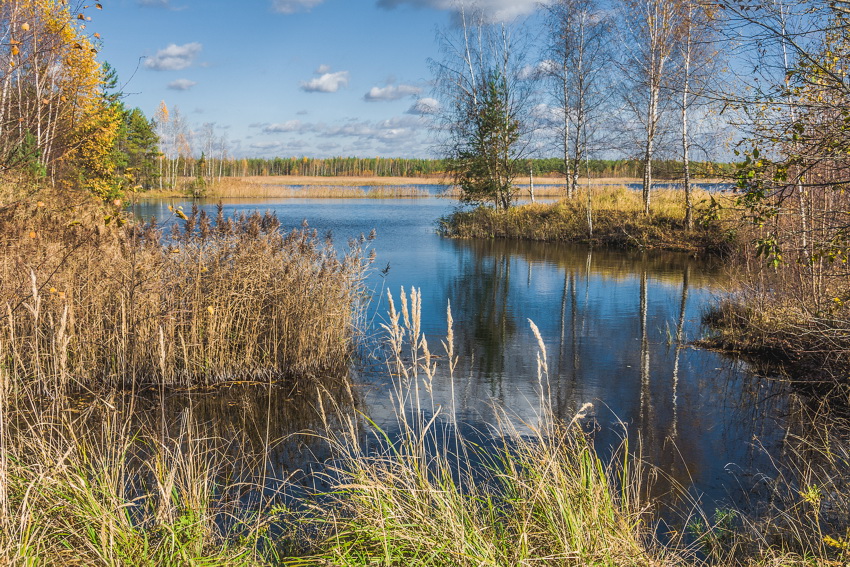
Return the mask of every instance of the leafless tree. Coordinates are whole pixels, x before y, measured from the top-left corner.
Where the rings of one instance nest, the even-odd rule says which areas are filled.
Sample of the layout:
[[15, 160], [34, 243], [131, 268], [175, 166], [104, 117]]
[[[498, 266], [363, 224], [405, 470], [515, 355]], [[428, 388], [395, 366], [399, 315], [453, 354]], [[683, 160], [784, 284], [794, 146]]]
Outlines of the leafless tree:
[[593, 137], [606, 101], [605, 85], [610, 60], [611, 21], [593, 0], [558, 0], [547, 7], [550, 45], [547, 50], [550, 58], [546, 60], [544, 70], [550, 79], [554, 88], [554, 96], [561, 114], [559, 122], [560, 144], [564, 162], [564, 171], [567, 182], [567, 197], [572, 198], [576, 191], [581, 163], [589, 154], [589, 140]]
[[620, 0], [620, 17], [624, 56], [619, 62], [621, 70], [626, 80], [623, 85], [623, 98], [626, 110], [640, 126], [643, 164], [643, 197], [644, 213], [649, 215], [652, 184], [652, 161], [655, 156], [660, 136], [663, 116], [670, 106], [670, 92], [668, 86], [673, 74], [673, 63], [677, 42], [681, 35], [682, 14], [680, 4], [675, 0]]

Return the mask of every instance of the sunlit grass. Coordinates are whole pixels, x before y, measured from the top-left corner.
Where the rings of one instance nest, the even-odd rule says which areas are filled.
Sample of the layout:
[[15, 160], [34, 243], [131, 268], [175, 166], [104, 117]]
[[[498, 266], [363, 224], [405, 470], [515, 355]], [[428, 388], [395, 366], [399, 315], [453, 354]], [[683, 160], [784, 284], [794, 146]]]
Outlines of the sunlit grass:
[[[684, 222], [685, 215], [684, 192], [674, 189], [654, 189], [652, 193], [651, 215], [644, 215], [640, 191], [621, 186], [594, 186], [582, 188], [573, 199], [562, 199], [555, 203], [535, 203], [516, 206], [504, 211], [482, 206], [468, 211], [459, 211], [441, 220], [441, 231], [448, 236], [459, 237], [507, 238], [546, 241], [587, 242], [630, 248], [655, 248], [673, 250], [727, 252], [734, 243], [735, 225], [709, 215], [715, 212], [708, 207], [712, 199], [723, 200], [723, 196], [700, 190], [694, 190], [696, 228], [691, 231], [686, 229]], [[592, 227], [587, 223], [587, 191], [591, 192]]]
[[278, 379], [289, 376], [334, 374], [345, 370], [350, 359], [367, 260], [364, 256], [367, 238], [353, 240], [347, 250], [338, 254], [331, 244], [307, 227], [284, 234], [277, 219], [271, 214], [225, 218], [220, 208], [217, 219], [201, 213], [176, 211], [171, 231], [164, 235], [157, 226], [127, 223], [117, 209], [101, 209], [81, 195], [77, 203], [66, 201], [68, 197], [47, 192], [23, 199], [0, 211], [9, 248], [0, 261], [0, 348], [13, 381], [32, 382], [46, 389], [83, 388], [91, 389], [132, 384], [198, 385], [238, 379]]

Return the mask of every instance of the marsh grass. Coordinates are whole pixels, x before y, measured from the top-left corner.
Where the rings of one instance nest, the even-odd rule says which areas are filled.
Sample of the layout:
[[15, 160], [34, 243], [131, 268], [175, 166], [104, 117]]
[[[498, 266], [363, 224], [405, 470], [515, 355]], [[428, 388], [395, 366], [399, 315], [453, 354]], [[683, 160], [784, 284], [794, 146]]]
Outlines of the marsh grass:
[[[542, 203], [519, 205], [504, 211], [482, 206], [468, 211], [458, 211], [441, 220], [440, 229], [443, 234], [453, 237], [504, 238], [546, 241], [583, 242], [627, 248], [651, 248], [697, 252], [728, 253], [735, 244], [736, 233], [735, 224], [708, 215], [712, 195], [705, 191], [695, 191], [694, 200], [697, 204], [696, 218], [701, 220], [692, 232], [684, 226], [684, 199], [682, 191], [671, 189], [653, 189], [652, 215], [643, 215], [640, 192], [621, 186], [592, 186], [582, 188], [574, 199], [547, 204]], [[587, 191], [591, 192], [593, 224], [591, 233], [587, 220]]]
[[350, 358], [365, 266], [366, 237], [350, 242], [348, 250], [340, 254], [308, 227], [282, 235], [278, 220], [270, 213], [225, 218], [220, 210], [215, 220], [195, 211], [187, 215], [179, 210], [168, 234], [153, 224], [129, 224], [117, 209], [105, 210], [81, 195], [75, 198], [46, 191], [0, 207], [4, 255], [0, 259], [0, 350], [13, 382], [35, 383], [45, 391], [57, 391], [72, 387], [92, 390], [126, 384], [196, 385], [243, 379], [276, 379], [344, 371]]
[[[389, 362], [395, 379], [393, 397], [399, 431], [385, 432], [366, 420], [378, 447], [364, 454], [354, 441], [361, 438], [360, 423], [352, 419], [346, 436], [332, 439], [341, 457], [332, 471], [333, 484], [329, 496], [314, 508], [310, 528], [316, 534], [309, 560], [328, 565], [554, 565], [656, 565], [661, 548], [651, 546], [651, 522], [641, 506], [637, 488], [638, 471], [634, 469], [626, 446], [607, 466], [598, 456], [579, 424], [590, 404], [580, 408], [571, 423], [556, 423], [548, 410], [546, 349], [534, 326], [542, 350], [539, 355], [540, 413], [536, 424], [521, 424], [522, 433], [505, 414], [497, 437], [483, 444], [464, 437], [458, 429], [454, 408], [437, 407], [432, 396], [435, 380], [447, 379], [437, 372], [436, 360], [421, 330], [420, 315], [421, 295], [413, 289], [408, 299], [403, 290], [398, 312], [391, 297], [387, 327]], [[448, 335], [442, 346], [450, 380], [456, 363], [450, 310]]]
[[[83, 406], [65, 395], [46, 400], [36, 388], [12, 380], [7, 366], [0, 366], [0, 562], [7, 564], [74, 565], [450, 565], [503, 566], [524, 565], [781, 566], [842, 565], [848, 558], [846, 470], [850, 456], [832, 417], [801, 417], [799, 431], [790, 434], [788, 463], [763, 485], [765, 509], [753, 516], [731, 510], [711, 515], [688, 511], [688, 536], [667, 534], [660, 543], [652, 503], [644, 500], [652, 471], [625, 442], [610, 459], [602, 460], [581, 424], [590, 404], [580, 407], [571, 421], [557, 422], [550, 411], [546, 346], [535, 326], [529, 325], [538, 342], [538, 395], [534, 422], [522, 422], [506, 413], [490, 434], [472, 438], [461, 434], [454, 406], [438, 407], [432, 393], [440, 380], [452, 379], [456, 363], [451, 314], [439, 357], [422, 333], [419, 292], [414, 290], [396, 305], [390, 297], [385, 355], [393, 376], [392, 400], [396, 424], [385, 431], [346, 404], [350, 395], [320, 395], [310, 402], [318, 410], [305, 435], [329, 443], [334, 456], [321, 476], [329, 489], [305, 496], [296, 510], [279, 497], [295, 482], [291, 473], [268, 469], [277, 435], [267, 430], [262, 441], [234, 446], [191, 400], [169, 426], [140, 425], [136, 397], [95, 397]], [[316, 392], [330, 392], [318, 381]]]
[[[585, 406], [568, 422], [557, 422], [550, 411], [546, 346], [535, 326], [529, 325], [538, 342], [538, 404], [535, 423], [523, 422], [506, 413], [486, 441], [461, 435], [453, 395], [450, 407], [439, 407], [431, 393], [441, 380], [452, 380], [456, 363], [451, 312], [439, 357], [422, 332], [420, 292], [403, 293], [397, 310], [392, 300], [386, 325], [386, 360], [391, 374], [395, 424], [384, 431], [337, 395], [295, 400], [318, 410], [304, 425], [306, 439], [322, 439], [334, 451], [323, 478], [331, 489], [305, 497], [294, 511], [279, 497], [294, 480], [273, 466], [272, 385], [268, 391], [264, 430], [250, 443], [234, 444], [191, 397], [172, 428], [140, 423], [138, 392], [116, 397], [113, 384], [195, 385], [240, 377], [275, 378], [292, 373], [312, 375], [311, 388], [328, 393], [327, 372], [347, 358], [366, 238], [351, 243], [350, 255], [339, 258], [310, 230], [280, 235], [273, 216], [210, 219], [187, 213], [167, 235], [154, 226], [116, 226], [124, 220], [118, 213], [93, 206], [83, 195], [32, 194], [2, 201], [2, 289], [5, 312], [0, 333], [0, 563], [12, 565], [720, 565], [843, 565], [850, 549], [846, 435], [832, 415], [800, 418], [801, 430], [791, 433], [783, 465], [764, 485], [766, 507], [757, 514], [691, 515], [692, 544], [679, 535], [661, 544], [645, 484], [653, 473], [626, 444], [604, 461], [581, 426]], [[75, 389], [92, 390], [84, 404], [66, 391]]]
[[117, 408], [102, 400], [74, 412], [71, 397], [19, 411], [11, 399], [3, 398], [3, 461], [0, 467], [2, 522], [0, 533], [0, 562], [6, 565], [265, 565], [277, 550], [268, 540], [270, 526], [281, 517], [283, 510], [270, 501], [245, 498], [260, 486], [259, 471], [245, 469], [247, 458], [231, 459], [224, 440], [208, 436], [189, 408], [181, 416], [179, 430], [175, 435], [131, 429], [133, 408]]
[[408, 185], [376, 185], [366, 188], [362, 186], [324, 184], [320, 182], [314, 184], [295, 186], [291, 184], [275, 184], [254, 182], [237, 179], [229, 179], [212, 185], [204, 196], [216, 198], [306, 198], [361, 199], [366, 198], [379, 199], [402, 198], [416, 198], [429, 197], [432, 193], [419, 187]]

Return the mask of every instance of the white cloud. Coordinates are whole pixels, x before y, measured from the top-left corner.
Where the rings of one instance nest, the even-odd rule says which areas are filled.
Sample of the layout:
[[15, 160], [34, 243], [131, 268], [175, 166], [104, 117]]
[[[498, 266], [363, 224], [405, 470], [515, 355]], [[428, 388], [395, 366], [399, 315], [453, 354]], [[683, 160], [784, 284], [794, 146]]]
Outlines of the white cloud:
[[309, 11], [314, 7], [322, 3], [325, 0], [272, 0], [272, 7], [275, 12], [286, 14], [290, 14], [305, 11]]
[[[421, 155], [422, 137], [429, 127], [429, 119], [419, 116], [403, 115], [385, 120], [375, 121], [352, 119], [337, 123], [316, 123], [291, 120], [279, 123], [255, 123], [250, 126], [259, 130], [261, 135], [277, 135], [280, 139], [275, 141], [258, 139], [249, 146], [251, 150], [257, 153], [263, 152], [267, 153], [292, 151], [296, 153], [304, 152], [310, 146], [326, 154], [333, 152], [343, 152], [355, 149], [364, 149], [365, 155], [379, 153], [391, 153], [395, 151], [405, 151], [410, 155]], [[286, 136], [298, 136], [302, 140], [286, 141]]]
[[165, 48], [160, 50], [152, 57], [147, 58], [144, 64], [146, 68], [161, 71], [172, 71], [185, 69], [192, 65], [197, 56], [199, 55], [202, 49], [202, 44], [194, 42], [179, 46], [175, 44], [171, 44]]
[[462, 5], [468, 12], [478, 8], [490, 21], [508, 21], [519, 16], [531, 14], [541, 5], [550, 4], [553, 0], [476, 0], [465, 2], [454, 0], [378, 0], [377, 5], [383, 8], [390, 9], [406, 4], [419, 8], [429, 8], [443, 10], [447, 10], [458, 13]]
[[426, 125], [420, 118], [411, 116], [404, 117], [397, 117], [373, 123], [365, 121], [352, 121], [340, 126], [323, 127], [321, 133], [324, 137], [351, 137], [382, 142], [387, 142], [411, 138]]
[[433, 98], [423, 98], [416, 101], [406, 112], [408, 114], [424, 116], [434, 114], [438, 112], [440, 108], [439, 102]]
[[385, 101], [395, 101], [410, 96], [417, 96], [423, 89], [412, 85], [400, 84], [398, 85], [388, 85], [384, 87], [372, 87], [369, 92], [364, 95], [364, 100], [368, 102]]
[[282, 123], [270, 124], [266, 125], [261, 129], [265, 133], [276, 133], [297, 132], [305, 130], [305, 126], [300, 120], [292, 120]]
[[167, 88], [172, 90], [185, 91], [189, 90], [197, 84], [197, 82], [188, 79], [182, 78], [184, 79], [179, 79], [172, 82], [167, 85]]
[[548, 59], [537, 62], [536, 64], [524, 66], [519, 72], [519, 78], [523, 80], [535, 80], [550, 76], [558, 70], [558, 66], [557, 62]]
[[301, 150], [309, 145], [299, 139], [295, 141], [285, 141], [256, 142], [249, 145], [249, 148], [262, 151], [279, 150]]
[[300, 88], [306, 92], [313, 92], [332, 93], [336, 92], [342, 87], [348, 86], [349, 80], [349, 71], [341, 71], [333, 73], [329, 72], [330, 70], [327, 66], [323, 65], [316, 71], [320, 76], [309, 81], [301, 81]]

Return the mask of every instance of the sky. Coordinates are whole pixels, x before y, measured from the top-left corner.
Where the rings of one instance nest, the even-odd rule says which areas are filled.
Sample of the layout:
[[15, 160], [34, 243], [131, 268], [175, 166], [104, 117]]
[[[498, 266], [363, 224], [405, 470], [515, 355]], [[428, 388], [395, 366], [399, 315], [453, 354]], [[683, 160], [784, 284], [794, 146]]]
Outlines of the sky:
[[[176, 106], [194, 131], [200, 131], [204, 124], [214, 124], [217, 138], [226, 137], [232, 157], [340, 156], [435, 157], [428, 126], [436, 102], [431, 96], [429, 58], [439, 59], [436, 31], [451, 25], [458, 0], [247, 0], [242, 3], [222, 0], [101, 0], [103, 10], [85, 12], [93, 17], [86, 30], [99, 33], [103, 43], [99, 57], [116, 69], [127, 107], [138, 107], [151, 118], [163, 100], [172, 112]], [[476, 0], [494, 19], [506, 21], [533, 13], [540, 3], [536, 0]]]

